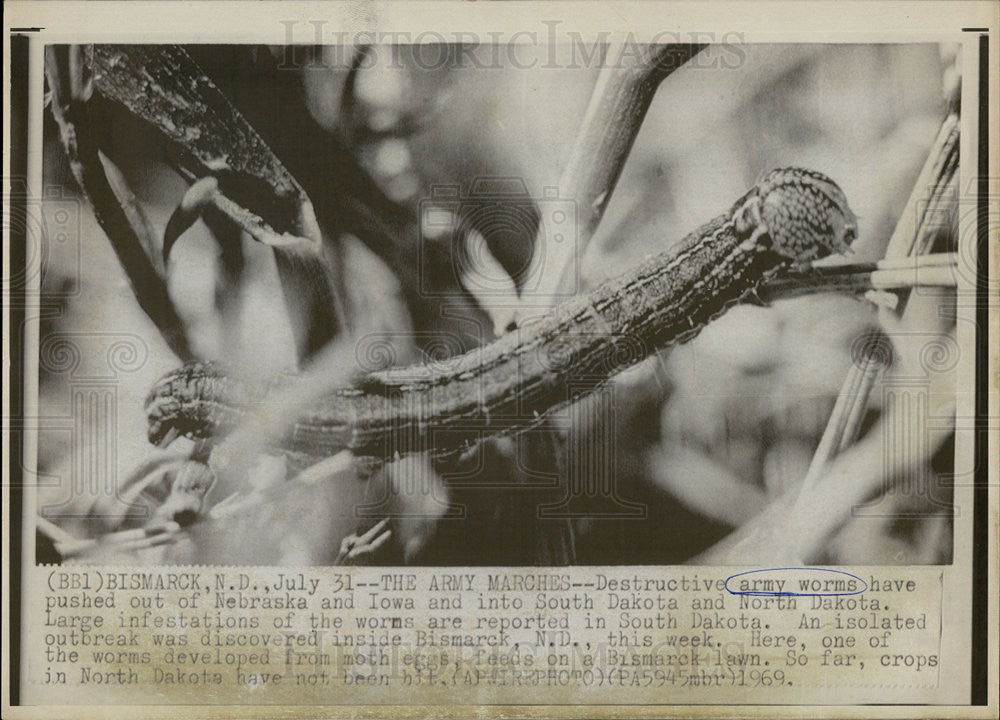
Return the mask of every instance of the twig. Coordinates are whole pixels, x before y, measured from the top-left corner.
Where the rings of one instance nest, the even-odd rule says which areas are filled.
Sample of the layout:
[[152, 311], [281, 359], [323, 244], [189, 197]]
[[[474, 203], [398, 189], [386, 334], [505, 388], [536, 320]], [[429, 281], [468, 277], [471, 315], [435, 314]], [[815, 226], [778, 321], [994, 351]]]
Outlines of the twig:
[[388, 528], [389, 519], [381, 520], [366, 532], [360, 535], [353, 534], [343, 538], [339, 554], [333, 564], [339, 566], [348, 564], [359, 565], [367, 564], [381, 546], [385, 544], [392, 536], [392, 530]]
[[178, 162], [196, 177], [228, 173], [234, 183], [242, 181], [246, 192], [271, 197], [267, 213], [269, 223], [281, 231], [294, 229], [301, 205], [308, 201], [305, 192], [285, 168], [260, 136], [246, 121], [182, 47], [174, 45], [94, 45], [92, 51], [95, 89], [103, 96], [119, 104], [154, 127], [180, 151]]
[[78, 542], [78, 538], [40, 515], [36, 517], [36, 529], [50, 539], [54, 544]]
[[897, 260], [883, 260], [876, 263], [848, 264], [813, 268], [807, 272], [788, 274], [763, 286], [759, 292], [760, 298], [766, 302], [825, 291], [847, 293], [860, 295], [872, 290], [891, 291], [906, 291], [916, 287], [957, 287], [957, 253], [936, 253], [929, 255], [909, 257]]
[[[259, 135], [182, 47], [170, 45], [155, 46], [97, 45], [92, 49], [95, 87], [104, 96], [150, 124], [172, 143], [183, 175], [191, 180], [213, 176], [218, 182], [211, 192], [203, 193], [203, 203], [260, 242], [273, 248], [300, 355], [309, 357], [333, 337], [342, 321], [342, 304], [331, 257], [323, 251], [324, 240], [313, 207], [304, 190]], [[169, 223], [163, 247], [165, 256], [176, 238], [198, 215], [185, 210], [186, 223]]]
[[156, 451], [128, 473], [119, 486], [118, 492], [111, 496], [102, 495], [97, 497], [87, 513], [93, 526], [109, 530], [121, 526], [123, 522], [131, 517], [145, 517], [145, 508], [134, 508], [140, 496], [148, 487], [160, 480], [165, 473], [182, 465], [185, 461], [185, 457], [169, 451]]
[[139, 305], [154, 323], [169, 346], [184, 361], [194, 359], [180, 319], [169, 297], [164, 278], [157, 269], [151, 249], [158, 245], [150, 228], [134, 199], [112, 164], [101, 156], [89, 106], [91, 88], [90, 79], [85, 75], [84, 48], [77, 46], [53, 46], [46, 47], [45, 72], [52, 96], [51, 109], [58, 125], [73, 176], [93, 205], [96, 218], [107, 236], [130, 282]]
[[[808, 562], [829, 535], [844, 523], [853, 508], [878, 490], [886, 480], [882, 427], [901, 420], [892, 417], [907, 412], [908, 408], [890, 407], [879, 423], [860, 443], [854, 443], [877, 378], [890, 360], [873, 335], [847, 374], [825, 430], [803, 482], [746, 525], [692, 561], [698, 563]], [[858, 291], [892, 289], [904, 294], [904, 302], [899, 310], [883, 315], [883, 325], [905, 332], [905, 294], [916, 285], [955, 286], [956, 252], [925, 255], [937, 233], [943, 231], [936, 213], [954, 206], [957, 197], [952, 191], [957, 166], [958, 118], [954, 113], [946, 118], [891, 238], [883, 261], [867, 267], [815, 269], [811, 274], [817, 287]], [[894, 472], [926, 462], [951, 430], [946, 427], [928, 428], [924, 455], [907, 457], [889, 464]], [[810, 281], [801, 276], [770, 287], [764, 295], [778, 296]]]
[[[882, 425], [887, 423], [904, 421], [890, 416], [882, 419], [872, 432], [828, 464], [807, 492], [799, 493], [796, 487], [774, 501], [765, 511], [702, 554], [687, 561], [692, 564], [742, 564], [810, 562], [826, 541], [850, 516], [852, 509], [885, 487]], [[893, 468], [900, 472], [926, 462], [950, 433], [950, 427], [933, 426], [928, 429], [924, 454], [906, 458], [904, 465]], [[906, 413], [907, 409], [894, 408], [889, 413]]]
[[573, 254], [581, 256], [600, 222], [655, 93], [661, 82], [707, 46], [693, 44], [648, 46], [640, 50], [640, 58], [625, 60], [623, 42], [609, 45], [605, 52], [605, 64], [601, 71], [569, 160], [559, 181], [559, 197], [575, 200], [579, 223], [577, 236], [557, 243], [539, 232], [528, 277], [539, 276], [539, 282], [526, 300], [536, 307], [540, 302], [552, 304], [570, 279], [566, 275]]
[[807, 493], [819, 479], [833, 458], [856, 440], [861, 418], [866, 407], [877, 376], [887, 364], [884, 359], [879, 357], [879, 335], [871, 334], [865, 343], [859, 356], [851, 366], [843, 383], [827, 425], [805, 476], [800, 485], [800, 492]]
[[959, 153], [959, 115], [951, 112], [943, 122], [925, 164], [920, 173], [900, 218], [889, 241], [885, 254], [885, 259], [897, 259], [926, 254], [935, 235], [943, 230], [950, 231], [952, 227], [942, 227], [939, 215], [942, 209], [952, 205], [956, 200], [952, 187], [957, 180]]
[[[945, 203], [954, 202], [954, 196], [948, 198], [948, 191], [957, 168], [958, 116], [951, 113], [945, 120], [887, 247], [882, 267], [867, 275], [873, 289], [885, 289], [893, 282], [903, 283], [899, 289], [910, 289], [918, 284], [920, 274], [924, 285], [937, 284], [954, 287], [956, 283], [954, 272], [957, 262], [957, 253], [942, 253], [921, 264], [921, 258], [930, 244], [925, 240], [931, 232], [941, 231], [934, 214], [926, 212], [931, 205], [938, 209]], [[868, 403], [877, 376], [886, 366], [880, 361], [878, 344], [876, 340], [864, 343], [861, 361], [853, 364], [844, 382], [826, 429], [801, 487], [802, 492], [807, 492], [834, 456], [852, 442], [862, 415]], [[875, 286], [876, 277], [883, 287]], [[904, 311], [901, 306], [897, 312], [901, 315]]]
[[[268, 104], [239, 103], [238, 107], [260, 133], [312, 199], [318, 219], [326, 234], [353, 234], [389, 268], [400, 286], [400, 293], [410, 313], [414, 331], [457, 333], [465, 350], [482, 341], [478, 333], [465, 331], [465, 322], [455, 325], [455, 316], [483, 323], [487, 317], [461, 286], [455, 273], [441, 266], [418, 262], [424, 253], [450, 252], [450, 247], [434, 247], [423, 243], [419, 222], [413, 210], [392, 200], [364, 168], [338, 133], [328, 132], [311, 116], [301, 96], [302, 86], [288, 82], [290, 73], [268, 54], [262, 54], [254, 67], [256, 84], [266, 87]], [[231, 71], [231, 63], [212, 65], [212, 50], [193, 47], [188, 50], [213, 77], [217, 67], [220, 78]], [[356, 329], [371, 324], [364, 305], [353, 306], [348, 302], [348, 311]], [[345, 285], [359, 279], [348, 274], [344, 277]]]

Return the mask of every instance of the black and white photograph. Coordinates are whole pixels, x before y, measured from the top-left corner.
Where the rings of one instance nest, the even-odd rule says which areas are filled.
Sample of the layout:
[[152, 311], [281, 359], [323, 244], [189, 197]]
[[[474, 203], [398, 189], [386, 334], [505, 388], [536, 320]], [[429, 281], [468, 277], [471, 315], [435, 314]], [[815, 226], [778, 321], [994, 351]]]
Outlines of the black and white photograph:
[[[41, 295], [60, 309], [41, 327], [39, 456], [41, 529], [38, 562], [119, 558], [137, 564], [613, 565], [711, 563], [728, 558], [824, 563], [935, 564], [951, 561], [954, 371], [961, 359], [953, 308], [962, 262], [956, 228], [961, 77], [957, 46], [945, 44], [732, 44], [575, 44], [547, 47], [432, 45], [283, 46], [227, 45], [58, 45], [46, 47], [45, 185], [62, 190], [52, 204], [80, 233], [45, 249]], [[930, 403], [934, 426], [909, 414], [913, 403]]]

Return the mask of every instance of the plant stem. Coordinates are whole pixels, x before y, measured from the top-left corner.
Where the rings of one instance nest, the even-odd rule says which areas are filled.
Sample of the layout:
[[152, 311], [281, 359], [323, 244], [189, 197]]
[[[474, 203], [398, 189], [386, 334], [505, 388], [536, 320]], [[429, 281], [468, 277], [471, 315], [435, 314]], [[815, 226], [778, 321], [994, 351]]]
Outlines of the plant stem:
[[151, 228], [117, 170], [109, 161], [102, 161], [89, 107], [89, 84], [84, 77], [83, 46], [49, 46], [46, 50], [45, 72], [52, 95], [52, 113], [59, 127], [63, 145], [73, 174], [81, 189], [93, 205], [95, 216], [107, 236], [130, 282], [139, 305], [154, 323], [169, 346], [181, 360], [190, 361], [194, 358], [181, 322], [169, 297], [164, 278], [156, 267], [151, 249], [158, 246]]
[[909, 257], [897, 260], [883, 260], [876, 263], [865, 263], [818, 267], [805, 272], [787, 274], [779, 279], [769, 282], [760, 289], [759, 295], [765, 302], [826, 291], [862, 294], [871, 290], [903, 291], [918, 287], [955, 287], [957, 283], [957, 266], [958, 258], [956, 253], [937, 253], [929, 255]]
[[560, 179], [558, 197], [576, 202], [578, 227], [576, 236], [557, 242], [545, 236], [543, 224], [537, 238], [529, 278], [539, 274], [539, 282], [528, 298], [534, 306], [540, 301], [553, 305], [558, 294], [572, 294], [572, 256], [581, 257], [601, 220], [653, 98], [661, 82], [707, 46], [692, 44], [653, 45], [642, 48], [638, 58], [625, 58], [624, 43], [614, 43], [605, 50], [605, 64], [600, 73], [570, 157]]

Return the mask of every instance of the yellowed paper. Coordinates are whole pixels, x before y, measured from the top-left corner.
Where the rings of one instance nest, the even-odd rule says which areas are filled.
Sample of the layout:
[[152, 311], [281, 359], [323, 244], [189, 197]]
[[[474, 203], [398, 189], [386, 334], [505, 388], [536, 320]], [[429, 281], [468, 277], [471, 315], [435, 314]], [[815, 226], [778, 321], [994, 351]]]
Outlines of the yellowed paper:
[[465, 3], [10, 3], [6, 4], [4, 302], [4, 716], [596, 716], [993, 717], [997, 709], [996, 183], [997, 7], [989, 3]]

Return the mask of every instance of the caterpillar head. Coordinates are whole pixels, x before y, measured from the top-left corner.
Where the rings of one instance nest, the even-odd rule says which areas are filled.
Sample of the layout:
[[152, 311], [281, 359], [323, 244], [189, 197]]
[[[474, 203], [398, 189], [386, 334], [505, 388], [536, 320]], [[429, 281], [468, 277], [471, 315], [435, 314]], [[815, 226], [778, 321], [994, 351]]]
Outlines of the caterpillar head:
[[205, 438], [230, 429], [235, 423], [238, 412], [231, 407], [245, 398], [242, 385], [225, 374], [220, 366], [213, 362], [194, 362], [186, 365], [166, 375], [155, 384], [144, 403], [148, 422], [148, 438], [151, 443], [160, 447], [168, 445], [177, 437]]
[[834, 253], [847, 253], [857, 236], [857, 218], [849, 207], [844, 193], [834, 181], [820, 173], [799, 168], [784, 168], [770, 171], [757, 185], [737, 212], [737, 224], [753, 223], [764, 231], [770, 239], [770, 249], [792, 261], [792, 266], [798, 268], [806, 266], [811, 262]]

